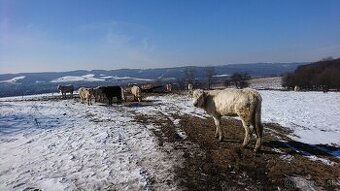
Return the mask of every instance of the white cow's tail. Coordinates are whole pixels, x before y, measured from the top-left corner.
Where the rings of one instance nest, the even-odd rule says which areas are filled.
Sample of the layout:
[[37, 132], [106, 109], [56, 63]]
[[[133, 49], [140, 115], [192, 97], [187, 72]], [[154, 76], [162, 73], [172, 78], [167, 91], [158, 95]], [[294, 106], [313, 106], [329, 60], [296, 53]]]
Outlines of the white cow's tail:
[[262, 99], [260, 95], [259, 94], [255, 110], [254, 116], [255, 130], [257, 138], [255, 149], [255, 151], [259, 151], [258, 150], [261, 146], [262, 139], [263, 133], [263, 127], [261, 121], [261, 111]]
[[121, 91], [122, 101], [125, 102], [126, 100], [125, 99], [124, 90], [121, 86]]

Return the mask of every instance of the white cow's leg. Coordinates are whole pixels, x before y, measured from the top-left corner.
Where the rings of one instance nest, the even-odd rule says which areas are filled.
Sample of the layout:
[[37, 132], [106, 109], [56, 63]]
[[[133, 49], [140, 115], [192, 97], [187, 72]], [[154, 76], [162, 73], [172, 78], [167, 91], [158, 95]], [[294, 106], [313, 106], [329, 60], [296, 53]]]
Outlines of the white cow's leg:
[[250, 140], [250, 134], [249, 123], [242, 119], [241, 119], [243, 126], [245, 130], [245, 135], [244, 140], [242, 146], [242, 147], [246, 147], [248, 144]]
[[[254, 150], [256, 153], [260, 148], [262, 140], [262, 125], [260, 128], [256, 130], [256, 134], [257, 138], [256, 143]], [[256, 129], [256, 128], [257, 127], [253, 128]]]
[[[218, 138], [218, 133], [219, 131], [217, 126], [216, 125], [215, 138]], [[216, 124], [216, 123], [215, 122], [215, 124]]]
[[215, 138], [218, 138], [219, 137], [219, 133], [220, 123], [219, 119], [218, 119], [214, 117], [214, 120], [216, 128], [215, 134]]
[[256, 153], [258, 151], [261, 145], [262, 139], [261, 137], [257, 137], [256, 144], [254, 150]]
[[218, 140], [221, 141], [223, 140], [223, 135], [220, 125], [220, 118], [218, 117], [214, 117], [213, 116], [216, 127], [216, 131], [215, 134], [216, 138], [218, 133]]

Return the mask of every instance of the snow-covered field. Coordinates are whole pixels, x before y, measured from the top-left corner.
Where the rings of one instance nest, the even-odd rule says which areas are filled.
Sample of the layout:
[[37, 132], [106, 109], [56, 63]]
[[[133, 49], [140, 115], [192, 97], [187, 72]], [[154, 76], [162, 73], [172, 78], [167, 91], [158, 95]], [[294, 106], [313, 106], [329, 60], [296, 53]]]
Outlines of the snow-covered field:
[[263, 98], [262, 120], [266, 122], [272, 122], [277, 123], [294, 131], [295, 136], [290, 137], [292, 138], [305, 143], [312, 144], [334, 144], [340, 147], [340, 93], [331, 92], [327, 93], [317, 92], [269, 91], [260, 91]]
[[19, 76], [12, 78], [12, 79], [0, 81], [0, 83], [15, 83], [19, 80], [21, 80], [27, 77], [25, 76]]
[[95, 75], [93, 74], [86, 74], [88, 75], [78, 76], [64, 76], [51, 81], [51, 82], [55, 83], [66, 82], [86, 81], [92, 82], [99, 81], [103, 81], [111, 79], [116, 80], [129, 80], [146, 81], [153, 81], [153, 79], [138, 78], [126, 76], [124, 77], [112, 76], [100, 75], [100, 77], [95, 77]]
[[100, 190], [113, 188], [120, 190], [148, 190], [151, 182], [157, 182], [151, 186], [159, 190], [176, 190], [176, 186], [173, 181], [173, 174], [174, 160], [180, 162], [175, 153], [171, 156], [166, 155], [168, 147], [158, 147], [157, 141], [148, 127], [134, 122], [128, 108], [119, 107], [87, 106], [71, 100], [64, 101], [34, 102], [1, 102], [0, 127], [0, 190], [22, 190], [27, 187], [40, 188], [44, 190]]
[[271, 77], [267, 78], [257, 78], [249, 80], [249, 85], [251, 88], [260, 89], [283, 89], [282, 85], [282, 78], [280, 77]]
[[[174, 178], [174, 169], [181, 164], [181, 154], [173, 150], [170, 142], [160, 148], [152, 131], [157, 130], [156, 126], [138, 123], [133, 118], [137, 113], [166, 116], [173, 120], [174, 125], [178, 124], [178, 119], [172, 119], [170, 114], [187, 114], [203, 118], [209, 117], [200, 109], [193, 108], [190, 97], [183, 95], [166, 95], [164, 96], [153, 96], [146, 98], [153, 104], [142, 106], [137, 104], [129, 107], [122, 105], [107, 107], [100, 105], [87, 106], [74, 100], [52, 101], [28, 101], [12, 102], [13, 98], [2, 98], [0, 104], [0, 190], [22, 190], [29, 187], [38, 188], [45, 190], [103, 190], [107, 189], [126, 190], [178, 190], [177, 184]], [[291, 138], [309, 144], [325, 144], [340, 145], [340, 93], [260, 91], [263, 98], [262, 121], [278, 123], [294, 132]], [[187, 136], [178, 128], [178, 133], [184, 140]], [[338, 158], [340, 152], [335, 152]]]

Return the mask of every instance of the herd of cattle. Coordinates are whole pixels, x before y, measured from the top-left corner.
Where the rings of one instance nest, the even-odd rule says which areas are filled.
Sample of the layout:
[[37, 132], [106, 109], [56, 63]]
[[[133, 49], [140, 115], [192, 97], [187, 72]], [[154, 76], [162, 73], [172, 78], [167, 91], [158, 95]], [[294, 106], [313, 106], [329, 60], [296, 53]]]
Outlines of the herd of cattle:
[[[126, 101], [127, 97], [128, 94], [132, 95], [134, 100], [140, 102], [142, 101], [142, 91], [146, 91], [152, 89], [152, 86], [147, 86], [147, 85], [140, 87], [136, 85], [132, 85], [125, 89], [119, 86], [99, 86], [95, 88], [88, 88], [82, 87], [78, 89], [78, 93], [81, 101], [83, 103], [85, 102], [89, 105], [93, 104], [92, 103], [92, 99], [93, 97], [95, 102], [103, 102], [107, 101], [109, 105], [112, 105], [114, 98], [118, 102]], [[58, 85], [57, 89], [61, 92], [63, 98], [64, 97], [65, 98], [67, 93], [69, 93], [72, 97], [75, 90], [74, 86], [72, 85]], [[166, 84], [165, 87], [165, 91], [167, 92], [171, 92], [172, 90], [172, 85], [170, 84]]]
[[[252, 132], [256, 133], [256, 144], [254, 150], [256, 152], [260, 149], [263, 135], [263, 128], [261, 122], [261, 111], [262, 99], [260, 94], [256, 90], [248, 88], [242, 89], [227, 88], [222, 90], [210, 90], [210, 91], [199, 89], [194, 90], [192, 85], [188, 84], [188, 91], [193, 100], [193, 106], [204, 110], [213, 117], [216, 127], [215, 137], [222, 141], [223, 137], [223, 133], [220, 124], [221, 116], [239, 116], [245, 131], [244, 141], [243, 142], [242, 147], [246, 147], [250, 141]], [[131, 93], [133, 96], [135, 101], [142, 102], [142, 89], [146, 90], [150, 90], [150, 87], [141, 87], [135, 85], [125, 90], [119, 86], [100, 86], [96, 88], [87, 88], [81, 87], [78, 91], [82, 104], [85, 100], [90, 106], [92, 97], [94, 97], [95, 101], [103, 102], [103, 99], [107, 99], [110, 106], [114, 97], [120, 102], [126, 99], [124, 92]], [[58, 89], [64, 97], [68, 93], [73, 94], [74, 89], [73, 85], [65, 86], [58, 85]], [[166, 91], [172, 91], [171, 83], [170, 85], [166, 85]]]

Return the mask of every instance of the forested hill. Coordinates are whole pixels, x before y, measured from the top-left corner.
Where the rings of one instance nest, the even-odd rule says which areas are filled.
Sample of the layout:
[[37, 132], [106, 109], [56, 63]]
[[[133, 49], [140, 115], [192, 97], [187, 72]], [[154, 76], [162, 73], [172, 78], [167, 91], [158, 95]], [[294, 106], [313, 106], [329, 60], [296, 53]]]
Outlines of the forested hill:
[[[156, 80], [177, 82], [183, 80], [187, 69], [193, 70], [195, 78], [198, 80], [203, 80], [206, 76], [206, 67], [176, 67], [172, 68], [140, 69], [99, 70], [93, 70], [89, 71], [85, 70], [81, 70], [66, 72], [54, 72], [32, 73], [6, 74], [0, 74], [0, 97], [26, 95], [42, 93], [55, 92], [57, 84], [72, 84], [77, 87], [82, 86], [92, 86], [112, 84], [118, 85], [130, 82], [145, 83], [149, 83]], [[230, 75], [236, 72], [246, 72], [252, 76], [259, 76], [263, 77], [270, 76], [277, 76], [281, 74], [294, 71], [298, 66], [306, 63], [257, 63], [253, 64], [235, 64], [219, 66], [214, 66], [215, 78], [222, 78]]]
[[298, 66], [296, 70], [292, 73], [286, 75], [283, 79], [283, 85], [287, 87], [292, 88], [298, 85], [301, 89], [308, 90], [322, 90], [326, 91], [329, 89], [335, 89], [340, 90], [340, 58], [336, 59], [328, 59], [305, 65]]

